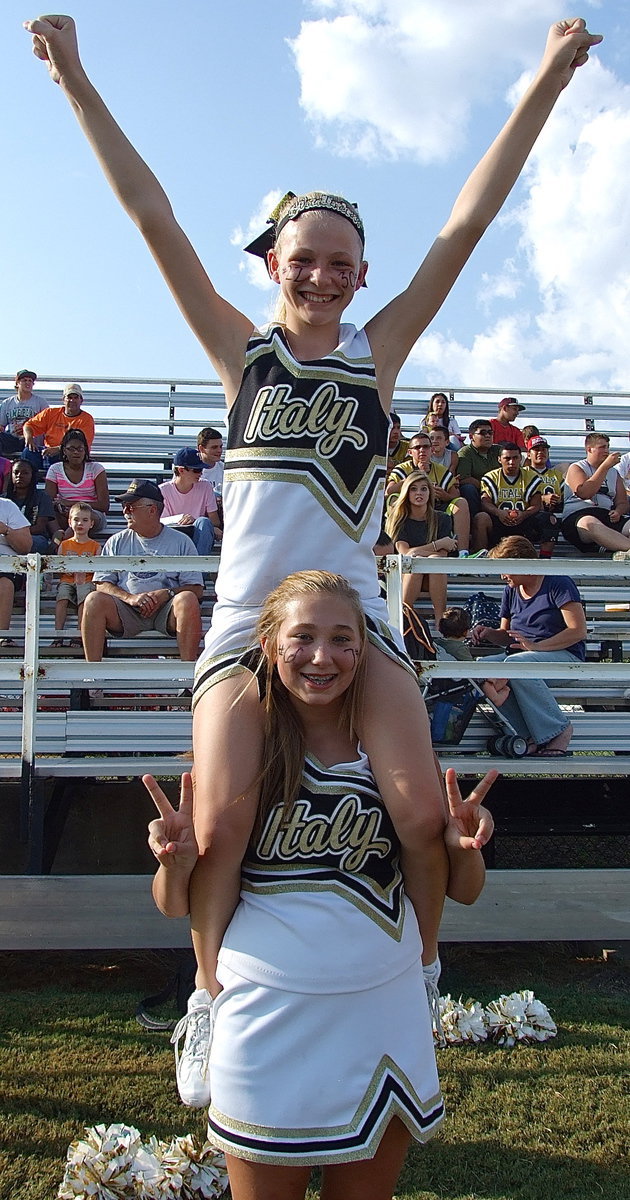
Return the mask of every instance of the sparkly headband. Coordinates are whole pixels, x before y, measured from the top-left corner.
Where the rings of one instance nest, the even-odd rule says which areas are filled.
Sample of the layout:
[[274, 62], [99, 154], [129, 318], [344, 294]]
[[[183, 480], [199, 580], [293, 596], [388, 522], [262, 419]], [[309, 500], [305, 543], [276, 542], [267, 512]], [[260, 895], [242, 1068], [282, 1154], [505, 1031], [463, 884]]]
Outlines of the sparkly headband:
[[[289, 191], [282, 199], [267, 219], [267, 229], [243, 249], [247, 252], [255, 255], [266, 261], [267, 252], [273, 248], [281, 231], [288, 222], [309, 211], [323, 211], [332, 212], [342, 216], [352, 224], [359, 236], [363, 248], [365, 243], [364, 226], [356, 206], [338, 195], [323, 193], [315, 193], [310, 195], [298, 196]], [[285, 209], [288, 200], [290, 202]]]

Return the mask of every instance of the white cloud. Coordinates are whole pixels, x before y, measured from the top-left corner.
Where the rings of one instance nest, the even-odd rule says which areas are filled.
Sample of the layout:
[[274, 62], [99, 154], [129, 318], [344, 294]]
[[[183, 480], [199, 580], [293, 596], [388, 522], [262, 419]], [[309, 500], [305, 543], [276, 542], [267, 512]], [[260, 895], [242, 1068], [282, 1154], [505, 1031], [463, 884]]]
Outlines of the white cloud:
[[[533, 152], [525, 171], [522, 202], [511, 212], [511, 220], [520, 230], [518, 257], [506, 259], [502, 269], [490, 278], [484, 275], [477, 299], [481, 312], [495, 311], [494, 322], [467, 347], [449, 336], [432, 333], [420, 340], [413, 353], [413, 362], [428, 366], [443, 364], [446, 378], [462, 383], [515, 386], [628, 391], [630, 380], [630, 208], [627, 202], [627, 181], [630, 176], [630, 88], [594, 60], [565, 93]], [[518, 288], [519, 281], [527, 287], [527, 309]], [[496, 316], [498, 308], [510, 308], [510, 316]], [[518, 299], [520, 310], [508, 302]]]
[[485, 311], [489, 310], [492, 302], [496, 300], [514, 300], [525, 284], [515, 258], [506, 258], [504, 262], [501, 271], [492, 275], [486, 273], [482, 274], [482, 284], [478, 292], [478, 302]]
[[[506, 260], [483, 275], [475, 297], [466, 296], [465, 335], [440, 327], [440, 316], [412, 353], [412, 362], [439, 379], [464, 385], [619, 390], [630, 388], [630, 207], [626, 197], [630, 168], [630, 88], [594, 56], [562, 95], [499, 222], [511, 237]], [[292, 47], [301, 84], [301, 104], [313, 127], [318, 146], [349, 157], [386, 160], [407, 159], [430, 165], [450, 160], [467, 146], [472, 120], [483, 121], [486, 108], [505, 97], [512, 106], [527, 86], [541, 51], [541, 30], [559, 16], [556, 0], [517, 0], [498, 9], [493, 0], [449, 0], [449, 5], [436, 5], [427, 0], [312, 0], [313, 20], [304, 21]], [[606, 62], [616, 62], [620, 29], [613, 29], [606, 44]], [[598, 28], [597, 1], [584, 5]]]
[[[263, 196], [257, 208], [251, 216], [245, 229], [241, 225], [235, 228], [230, 238], [230, 244], [242, 250], [243, 246], [248, 244], [264, 231], [267, 219], [285, 193], [280, 189], [274, 189]], [[268, 274], [266, 266], [263, 260], [252, 254], [245, 254], [239, 265], [239, 270], [246, 272], [248, 281], [257, 288], [264, 291], [271, 291], [275, 286]]]
[[514, 3], [497, 8], [493, 0], [476, 0], [473, 20], [469, 0], [451, 0], [441, 7], [424, 0], [317, 0], [313, 7], [327, 15], [303, 23], [291, 45], [301, 83], [301, 104], [315, 128], [318, 145], [327, 145], [340, 155], [364, 158], [413, 158], [423, 163], [443, 162], [464, 146], [472, 109], [509, 84], [517, 73], [533, 65], [541, 52], [541, 30], [557, 16], [556, 0], [528, 0], [527, 4]]

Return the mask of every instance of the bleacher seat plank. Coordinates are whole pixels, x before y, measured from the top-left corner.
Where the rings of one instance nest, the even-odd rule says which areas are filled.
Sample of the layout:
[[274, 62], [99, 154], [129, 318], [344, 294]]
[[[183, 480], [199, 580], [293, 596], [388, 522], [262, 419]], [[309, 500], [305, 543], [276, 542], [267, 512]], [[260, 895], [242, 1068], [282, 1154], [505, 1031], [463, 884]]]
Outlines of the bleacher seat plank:
[[[0, 950], [70, 950], [176, 948], [190, 946], [189, 920], [163, 918], [152, 901], [150, 875], [65, 876], [0, 876]], [[484, 893], [473, 907], [447, 902], [441, 930], [441, 942], [572, 940], [630, 940], [630, 870], [563, 870], [489, 870]]]
[[463, 906], [447, 900], [440, 931], [440, 941], [486, 941], [625, 940], [630, 938], [630, 870], [564, 869], [560, 870], [541, 869], [537, 870], [488, 870], [484, 892], [473, 906]]

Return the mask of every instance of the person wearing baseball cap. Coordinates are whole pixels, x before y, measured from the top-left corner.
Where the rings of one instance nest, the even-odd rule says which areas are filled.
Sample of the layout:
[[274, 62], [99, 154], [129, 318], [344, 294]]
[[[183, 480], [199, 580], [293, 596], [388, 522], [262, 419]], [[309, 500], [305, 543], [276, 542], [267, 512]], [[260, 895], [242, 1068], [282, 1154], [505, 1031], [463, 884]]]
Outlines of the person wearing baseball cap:
[[172, 461], [173, 480], [160, 484], [160, 490], [164, 504], [163, 523], [176, 528], [191, 537], [200, 555], [211, 554], [215, 543], [221, 541], [222, 533], [213, 486], [202, 478], [204, 464], [196, 448], [188, 446], [177, 450]]
[[[79, 383], [68, 383], [63, 390], [63, 405], [56, 407], [51, 406], [46, 408], [24, 424], [24, 435], [26, 446], [23, 456], [33, 462], [37, 467], [48, 466], [59, 460], [61, 443], [65, 433], [70, 429], [79, 429], [84, 433], [90, 450], [94, 439], [95, 430], [93, 417], [88, 413], [81, 410], [83, 399], [83, 390]], [[43, 434], [44, 444], [43, 463], [35, 444], [35, 437]]]
[[490, 422], [493, 432], [493, 444], [499, 445], [503, 442], [513, 442], [525, 453], [525, 444], [522, 432], [513, 422], [519, 413], [525, 410], [525, 406], [513, 397], [505, 397], [498, 403], [498, 414], [496, 418], [490, 418]]
[[47, 407], [46, 400], [34, 393], [33, 389], [38, 374], [28, 369], [21, 369], [15, 375], [15, 392], [0, 403], [0, 453], [12, 456], [18, 455], [24, 450], [25, 444], [23, 433], [24, 423]]
[[563, 486], [565, 469], [560, 466], [552, 466], [549, 461], [549, 443], [541, 434], [527, 439], [527, 458], [526, 463], [539, 477], [542, 483], [541, 510], [534, 522], [537, 532], [537, 538], [540, 542], [540, 558], [550, 558], [559, 536], [561, 525], [561, 519], [557, 514], [561, 513], [563, 506]]
[[[85, 598], [81, 630], [86, 661], [101, 661], [107, 632], [122, 638], [133, 638], [143, 631], [155, 630], [169, 637], [176, 637], [182, 661], [194, 661], [198, 655], [201, 636], [200, 602], [203, 592], [203, 576], [190, 560], [198, 557], [192, 541], [176, 530], [166, 527], [161, 520], [163, 498], [159, 487], [149, 479], [132, 479], [126, 492], [117, 498], [123, 509], [127, 527], [109, 538], [102, 548], [103, 567], [94, 574], [95, 591]], [[117, 568], [114, 562], [108, 568], [107, 561], [126, 555], [139, 556], [183, 557], [182, 570], [164, 570], [157, 562], [154, 571], [145, 562], [141, 568]]]

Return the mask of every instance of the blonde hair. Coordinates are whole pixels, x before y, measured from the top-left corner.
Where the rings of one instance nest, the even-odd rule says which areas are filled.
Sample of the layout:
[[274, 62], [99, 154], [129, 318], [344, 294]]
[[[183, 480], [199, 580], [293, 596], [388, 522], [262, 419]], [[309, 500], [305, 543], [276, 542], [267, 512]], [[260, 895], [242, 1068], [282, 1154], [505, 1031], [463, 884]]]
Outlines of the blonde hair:
[[68, 519], [76, 512], [82, 512], [88, 515], [92, 518], [92, 524], [94, 524], [95, 516], [92, 506], [87, 501], [76, 501], [71, 506], [68, 512]]
[[257, 627], [257, 638], [265, 647], [261, 668], [265, 673], [264, 713], [265, 719], [263, 761], [260, 779], [261, 789], [257, 825], [261, 829], [268, 812], [281, 800], [283, 805], [283, 822], [288, 821], [301, 785], [305, 753], [305, 734], [299, 715], [291, 700], [290, 694], [280, 680], [277, 668], [279, 630], [286, 617], [289, 604], [300, 597], [325, 594], [346, 600], [353, 611], [358, 627], [361, 646], [355, 675], [344, 695], [338, 725], [351, 737], [357, 737], [363, 709], [367, 657], [366, 652], [367, 635], [365, 617], [358, 594], [344, 577], [323, 571], [310, 570], [295, 573], [285, 578], [265, 599]]
[[385, 527], [387, 532], [394, 544], [397, 540], [405, 520], [411, 515], [411, 508], [408, 496], [410, 489], [416, 482], [423, 481], [427, 483], [429, 490], [426, 515], [427, 533], [427, 544], [435, 540], [438, 528], [438, 522], [434, 504], [434, 490], [432, 482], [425, 472], [414, 470], [408, 476], [403, 483], [400, 492], [387, 517]]

